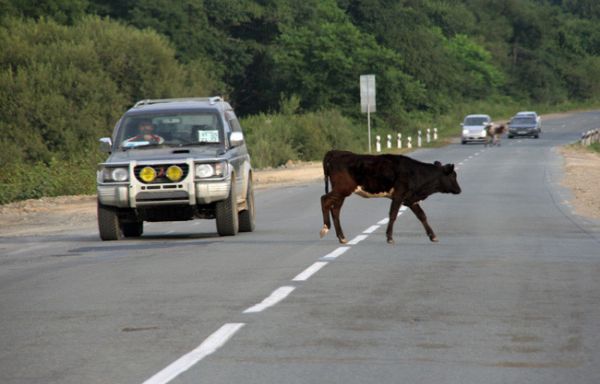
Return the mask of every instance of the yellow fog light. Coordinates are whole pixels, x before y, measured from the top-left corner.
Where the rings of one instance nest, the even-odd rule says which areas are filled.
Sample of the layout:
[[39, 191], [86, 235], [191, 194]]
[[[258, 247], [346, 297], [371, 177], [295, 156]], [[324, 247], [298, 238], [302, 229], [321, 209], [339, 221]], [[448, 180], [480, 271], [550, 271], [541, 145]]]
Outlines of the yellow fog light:
[[143, 182], [149, 183], [156, 179], [156, 171], [151, 167], [146, 166], [142, 169], [139, 175], [139, 176]]
[[166, 175], [168, 179], [174, 182], [179, 181], [183, 176], [183, 171], [179, 166], [173, 165], [169, 166], [166, 172]]

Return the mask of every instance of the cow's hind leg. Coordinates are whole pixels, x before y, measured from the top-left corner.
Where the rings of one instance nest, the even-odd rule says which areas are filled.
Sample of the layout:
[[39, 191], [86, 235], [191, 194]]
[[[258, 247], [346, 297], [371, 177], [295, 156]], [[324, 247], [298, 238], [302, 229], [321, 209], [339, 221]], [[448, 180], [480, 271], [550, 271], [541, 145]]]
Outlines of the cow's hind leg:
[[428, 236], [432, 242], [437, 242], [438, 240], [435, 234], [429, 225], [427, 219], [425, 212], [422, 209], [418, 203], [415, 203], [409, 206], [412, 211], [417, 217], [421, 222]]
[[328, 232], [331, 227], [330, 216], [331, 207], [333, 203], [333, 200], [330, 193], [328, 193], [321, 196], [321, 201], [323, 220], [323, 226], [320, 232], [320, 238], [324, 237]]
[[322, 213], [323, 217], [323, 226], [320, 232], [320, 236], [321, 238], [325, 236], [331, 228], [330, 215], [333, 219], [336, 235], [341, 243], [346, 243], [347, 241], [343, 233], [340, 222], [340, 211], [346, 196], [331, 192], [321, 196]]
[[337, 197], [331, 209], [332, 216], [336, 234], [340, 243], [344, 244], [348, 242], [342, 230], [340, 222], [340, 214], [341, 208], [344, 202], [345, 198], [344, 196], [339, 196], [341, 197]]

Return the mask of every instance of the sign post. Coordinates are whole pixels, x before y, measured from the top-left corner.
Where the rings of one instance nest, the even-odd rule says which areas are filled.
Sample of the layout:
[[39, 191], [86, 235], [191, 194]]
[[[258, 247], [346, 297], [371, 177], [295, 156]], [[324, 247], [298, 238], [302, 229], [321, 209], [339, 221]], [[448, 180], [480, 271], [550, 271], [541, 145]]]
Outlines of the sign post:
[[371, 152], [371, 129], [370, 114], [376, 112], [376, 94], [375, 79], [375, 75], [360, 75], [360, 86], [361, 108], [361, 113], [367, 113], [368, 137], [368, 148], [370, 154]]

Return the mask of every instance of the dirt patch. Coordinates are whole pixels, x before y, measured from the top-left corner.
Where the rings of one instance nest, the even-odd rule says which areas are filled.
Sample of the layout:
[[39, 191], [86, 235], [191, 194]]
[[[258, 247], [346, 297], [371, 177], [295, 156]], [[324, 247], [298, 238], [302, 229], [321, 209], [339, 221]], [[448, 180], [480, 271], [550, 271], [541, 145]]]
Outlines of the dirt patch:
[[565, 161], [565, 177], [562, 184], [571, 190], [574, 198], [571, 203], [577, 214], [588, 217], [595, 218], [600, 218], [600, 178], [600, 154], [588, 151], [578, 146], [571, 145], [560, 148], [560, 152], [563, 156]]
[[[0, 236], [22, 236], [71, 231], [96, 226], [96, 196], [63, 196], [59, 197], [23, 201], [0, 206]], [[600, 182], [600, 155], [583, 150], [574, 146], [566, 146], [559, 151], [565, 158], [565, 178], [562, 183], [573, 191], [574, 199], [571, 204], [579, 215], [600, 219]], [[280, 186], [303, 184], [321, 180], [323, 176], [321, 164], [317, 162], [296, 164], [290, 162], [285, 167], [255, 171], [254, 180], [256, 189], [262, 189]]]
[[286, 185], [303, 184], [323, 179], [322, 163], [318, 162], [312, 162], [298, 163], [288, 162], [285, 167], [270, 169], [259, 170], [254, 173], [254, 181], [257, 189]]

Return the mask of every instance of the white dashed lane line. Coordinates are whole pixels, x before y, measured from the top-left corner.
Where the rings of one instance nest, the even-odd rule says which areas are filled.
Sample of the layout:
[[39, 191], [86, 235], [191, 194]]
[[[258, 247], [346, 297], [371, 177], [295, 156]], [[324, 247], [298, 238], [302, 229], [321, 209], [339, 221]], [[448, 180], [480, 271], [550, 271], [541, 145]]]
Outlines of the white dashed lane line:
[[380, 226], [381, 225], [374, 225], [370, 227], [363, 231], [363, 233], [370, 234], [376, 231]]
[[357, 235], [356, 237], [351, 240], [346, 244], [350, 245], [355, 245], [364, 240], [369, 236], [367, 235]]
[[296, 287], [290, 286], [284, 286], [279, 288], [274, 291], [266, 298], [262, 302], [255, 305], [243, 311], [244, 314], [261, 312], [270, 307], [275, 305], [287, 297]]
[[344, 246], [346, 247], [340, 247], [328, 254], [322, 257], [321, 256], [321, 260], [333, 260], [340, 256], [348, 250], [351, 248], [348, 246]]
[[246, 324], [243, 323], [226, 323], [211, 335], [195, 349], [184, 355], [156, 374], [144, 382], [144, 384], [164, 384], [168, 383], [200, 361], [213, 353], [221, 347], [236, 333]]
[[304, 281], [308, 280], [308, 279], [322, 268], [328, 264], [328, 262], [322, 261], [318, 261], [293, 278], [293, 281]]

